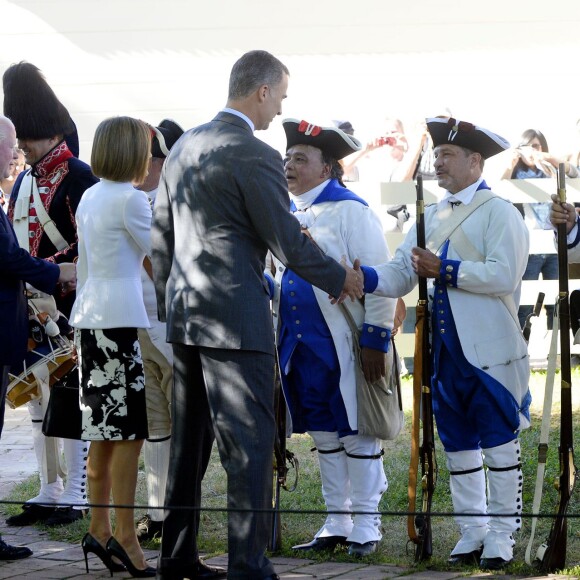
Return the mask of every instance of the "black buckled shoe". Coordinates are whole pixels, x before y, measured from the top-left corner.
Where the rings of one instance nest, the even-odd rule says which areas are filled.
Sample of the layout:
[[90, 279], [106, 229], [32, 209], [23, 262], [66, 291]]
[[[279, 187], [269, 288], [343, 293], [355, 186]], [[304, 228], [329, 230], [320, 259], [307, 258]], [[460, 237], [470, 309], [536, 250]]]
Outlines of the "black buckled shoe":
[[18, 560], [26, 558], [32, 555], [33, 552], [27, 547], [18, 547], [9, 545], [0, 538], [0, 560], [4, 561], [7, 560]]
[[513, 561], [511, 560], [507, 561], [500, 557], [496, 557], [492, 558], [481, 558], [479, 565], [482, 570], [502, 570]]
[[364, 557], [376, 552], [378, 541], [370, 541], [365, 543], [360, 543], [354, 542], [350, 543], [348, 550], [348, 554], [351, 556]]
[[482, 553], [482, 549], [478, 549], [468, 553], [466, 553], [451, 555], [448, 560], [447, 563], [452, 566], [470, 566], [479, 565], [480, 559]]
[[322, 537], [314, 538], [311, 542], [294, 546], [292, 548], [293, 550], [306, 551], [304, 550], [325, 551], [333, 551], [337, 545], [347, 545], [346, 536], [328, 536], [326, 537]]
[[157, 538], [161, 539], [162, 535], [163, 521], [154, 521], [148, 513], [137, 521], [136, 526], [136, 533], [139, 543]]
[[56, 508], [31, 503], [22, 505], [23, 511], [19, 514], [9, 517], [6, 521], [6, 525], [14, 527], [27, 526], [39, 522], [44, 522], [52, 515]]
[[62, 508], [56, 508], [52, 514], [43, 522], [45, 526], [53, 527], [63, 525], [67, 525], [82, 519], [86, 514], [88, 510], [84, 509], [75, 509], [72, 507], [66, 507]]

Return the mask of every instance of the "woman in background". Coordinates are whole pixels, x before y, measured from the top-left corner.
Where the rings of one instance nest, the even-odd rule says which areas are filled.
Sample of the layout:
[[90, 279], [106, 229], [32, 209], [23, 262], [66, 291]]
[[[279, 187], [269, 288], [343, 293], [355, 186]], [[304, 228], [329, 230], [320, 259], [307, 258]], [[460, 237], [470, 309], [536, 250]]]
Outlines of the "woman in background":
[[[563, 160], [549, 152], [547, 141], [543, 133], [535, 129], [528, 129], [522, 133], [518, 146], [512, 149], [512, 156], [511, 163], [506, 169], [502, 178], [507, 179], [520, 179], [545, 178], [555, 176], [559, 165]], [[523, 280], [538, 280], [541, 274], [543, 280], [554, 280], [558, 278], [558, 262], [556, 253], [543, 254], [530, 253]], [[523, 216], [530, 231], [530, 246], [534, 247], [534, 231], [546, 229], [552, 229], [548, 219], [550, 203], [515, 204]], [[527, 317], [532, 313], [533, 305], [521, 305], [518, 311], [518, 316], [521, 327], [525, 326]], [[547, 329], [551, 331], [553, 324], [554, 305], [546, 305], [547, 323]], [[566, 161], [565, 166], [566, 176], [573, 178], [578, 176], [578, 170], [573, 164]]]
[[[107, 505], [112, 491], [115, 505], [134, 505], [139, 455], [144, 440], [148, 435], [143, 364], [136, 329], [149, 326], [141, 287], [141, 266], [150, 249], [149, 238], [151, 211], [146, 194], [135, 188], [147, 177], [150, 155], [151, 131], [144, 122], [128, 117], [117, 117], [104, 120], [96, 130], [91, 157], [92, 171], [102, 180], [86, 191], [76, 212], [79, 246], [77, 297], [71, 314], [71, 324], [74, 328], [80, 377], [80, 401], [82, 413], [82, 439], [92, 441], [88, 459], [89, 496], [92, 504]], [[87, 553], [95, 553], [112, 572], [126, 568], [133, 577], [155, 576], [155, 569], [148, 566], [138, 541], [133, 521], [133, 508], [116, 508], [116, 525], [113, 533], [108, 507], [93, 507], [89, 531], [82, 542], [88, 572]]]

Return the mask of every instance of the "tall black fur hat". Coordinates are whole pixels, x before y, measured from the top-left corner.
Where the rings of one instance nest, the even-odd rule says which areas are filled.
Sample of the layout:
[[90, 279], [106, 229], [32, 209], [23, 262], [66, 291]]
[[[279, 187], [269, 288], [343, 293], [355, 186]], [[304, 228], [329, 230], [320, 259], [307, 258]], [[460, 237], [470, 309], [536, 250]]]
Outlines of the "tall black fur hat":
[[11, 119], [15, 126], [18, 138], [35, 140], [52, 138], [57, 135], [70, 136], [76, 132], [76, 128], [67, 109], [58, 99], [41, 72], [35, 65], [24, 61], [10, 66], [3, 75], [4, 104], [3, 109], [5, 116]]
[[158, 126], [152, 128], [155, 134], [152, 139], [151, 150], [152, 157], [164, 159], [178, 139], [183, 135], [184, 131], [177, 123], [169, 119], [164, 119]]

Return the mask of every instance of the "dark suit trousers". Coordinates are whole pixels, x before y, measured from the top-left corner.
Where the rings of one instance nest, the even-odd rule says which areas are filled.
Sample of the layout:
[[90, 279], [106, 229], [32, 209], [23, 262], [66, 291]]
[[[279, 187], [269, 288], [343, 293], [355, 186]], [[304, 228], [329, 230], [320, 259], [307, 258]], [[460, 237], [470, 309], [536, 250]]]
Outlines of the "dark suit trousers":
[[8, 374], [10, 367], [9, 365], [0, 365], [0, 437], [3, 429], [4, 422], [5, 410], [5, 400], [8, 384]]
[[[215, 349], [174, 344], [174, 379], [172, 409], [172, 438], [166, 504], [170, 506], [201, 506], [201, 481], [206, 470], [214, 432], [223, 466], [227, 473], [228, 487], [227, 507], [231, 510], [228, 517], [228, 578], [255, 580], [274, 574], [272, 563], [265, 556], [271, 522], [270, 514], [251, 510], [269, 510], [272, 506], [273, 445], [275, 429], [274, 406], [274, 356], [262, 352]], [[180, 510], [169, 510], [164, 521], [159, 572], [185, 572], [197, 559], [196, 533], [199, 521], [199, 513]]]

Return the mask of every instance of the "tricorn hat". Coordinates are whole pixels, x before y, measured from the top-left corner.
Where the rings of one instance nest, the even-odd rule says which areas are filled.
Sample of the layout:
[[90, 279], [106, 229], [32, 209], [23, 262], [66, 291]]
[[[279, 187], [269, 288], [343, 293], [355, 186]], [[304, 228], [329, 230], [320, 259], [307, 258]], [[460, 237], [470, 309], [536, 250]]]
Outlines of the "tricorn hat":
[[354, 129], [350, 121], [346, 120], [333, 120], [334, 125], [348, 135], [353, 135], [354, 133]]
[[168, 155], [170, 150], [180, 137], [183, 135], [184, 131], [177, 123], [169, 119], [165, 119], [156, 127], [152, 127], [155, 134], [152, 140], [151, 151], [152, 157], [164, 159]]
[[497, 154], [505, 150], [510, 146], [509, 142], [502, 137], [486, 129], [479, 127], [467, 122], [457, 120], [454, 118], [429, 118], [425, 120], [433, 142], [433, 148], [443, 144], [450, 144], [465, 148], [478, 153], [485, 159]]
[[295, 145], [301, 144], [308, 145], [319, 149], [334, 159], [339, 160], [354, 152], [359, 151], [362, 147], [360, 142], [354, 137], [349, 135], [335, 127], [322, 127], [311, 124], [304, 120], [300, 121], [296, 119], [284, 119], [283, 124], [287, 139], [287, 150]]
[[52, 138], [57, 135], [70, 136], [76, 132], [76, 128], [66, 107], [60, 102], [40, 71], [35, 65], [27, 62], [22, 62], [9, 66], [3, 76], [4, 103], [3, 110], [5, 116], [11, 119], [15, 126], [18, 138], [35, 140]]

